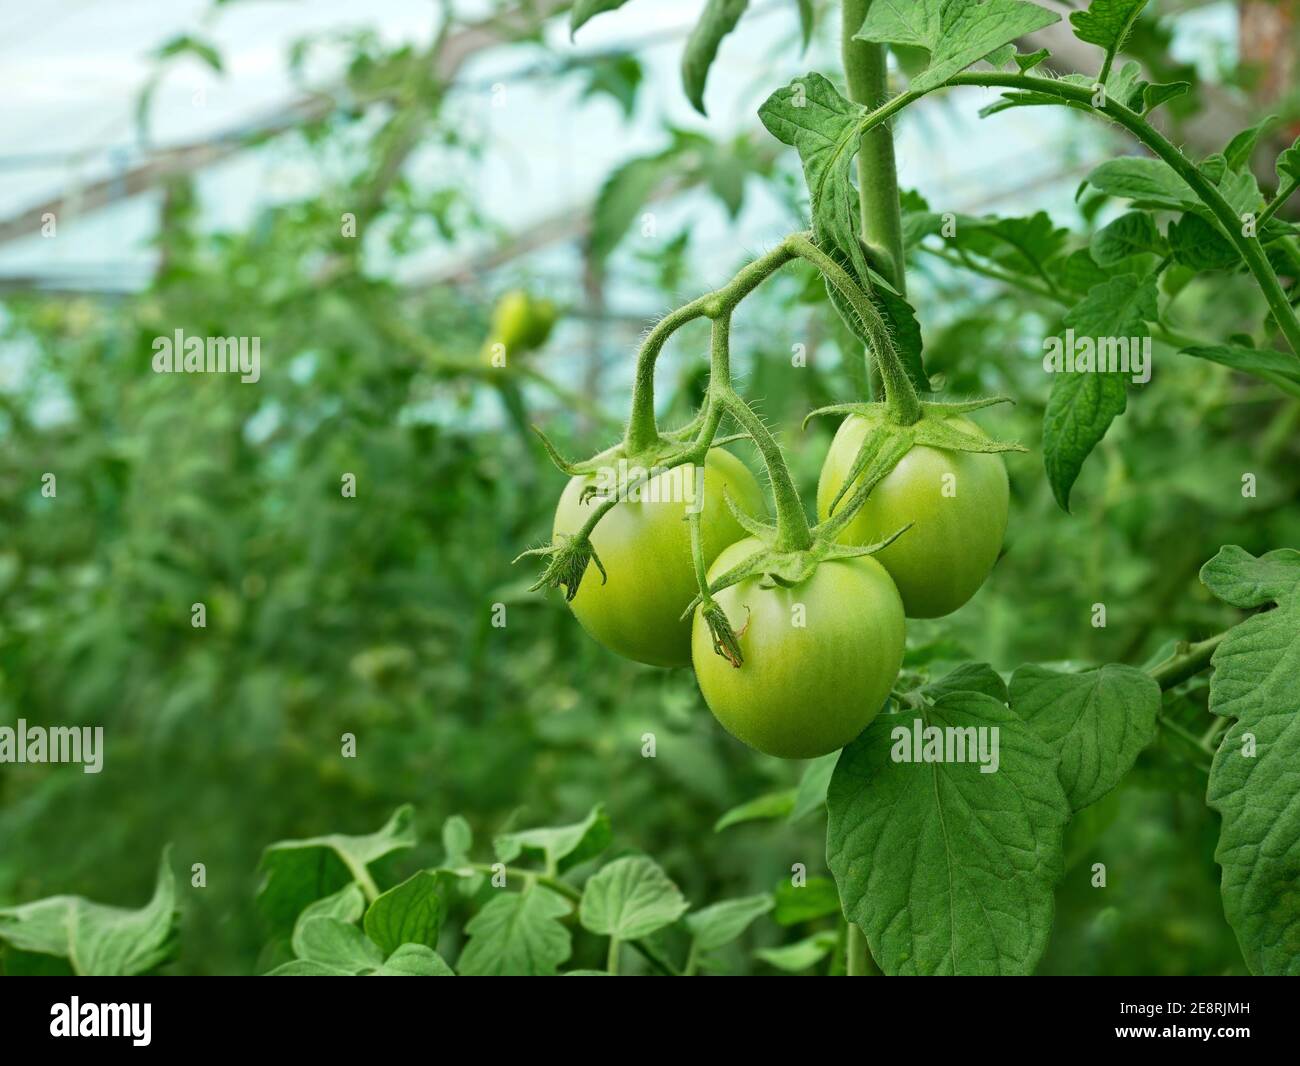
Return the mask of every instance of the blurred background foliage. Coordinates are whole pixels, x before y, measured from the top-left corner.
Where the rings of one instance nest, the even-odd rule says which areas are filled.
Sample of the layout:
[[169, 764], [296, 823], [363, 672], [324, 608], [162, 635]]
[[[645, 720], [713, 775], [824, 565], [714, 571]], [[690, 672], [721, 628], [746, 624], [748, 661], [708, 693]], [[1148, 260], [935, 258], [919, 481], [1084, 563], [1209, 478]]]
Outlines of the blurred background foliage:
[[[584, 214], [556, 238], [576, 252], [558, 266], [498, 227], [472, 176], [484, 145], [418, 42], [392, 48], [368, 33], [348, 33], [348, 100], [301, 124], [290, 151], [317, 173], [321, 186], [297, 197], [264, 198], [247, 225], [226, 229], [205, 219], [192, 177], [172, 176], [164, 188], [153, 281], [133, 294], [9, 291], [0, 321], [4, 379], [0, 394], [0, 723], [103, 725], [108, 746], [102, 775], [60, 766], [0, 766], [0, 905], [65, 892], [133, 906], [147, 897], [160, 847], [174, 840], [179, 869], [204, 862], [209, 887], [186, 892], [178, 973], [255, 973], [266, 933], [253, 904], [260, 850], [276, 839], [372, 829], [402, 802], [414, 803], [425, 844], [404, 862], [412, 869], [437, 858], [437, 826], [460, 812], [481, 840], [506, 827], [569, 822], [603, 802], [620, 845], [653, 854], [695, 904], [774, 888], [797, 862], [824, 876], [824, 818], [713, 827], [730, 807], [797, 782], [802, 767], [755, 755], [725, 735], [706, 711], [689, 671], [658, 671], [621, 661], [586, 638], [559, 599], [528, 592], [533, 568], [510, 559], [546, 537], [562, 481], [526, 427], [535, 421], [571, 456], [611, 443], [625, 407], [636, 336], [658, 313], [724, 279], [762, 244], [804, 224], [796, 165], [761, 136], [666, 128], [663, 151], [620, 161]], [[1156, 346], [1155, 373], [1088, 463], [1069, 516], [1055, 507], [1036, 451], [1047, 385], [1040, 343], [1058, 324], [1058, 307], [920, 256], [908, 280], [925, 331], [927, 367], [948, 396], [1005, 393], [1019, 402], [982, 420], [1030, 450], [1010, 457], [1013, 515], [1004, 557], [976, 600], [950, 619], [909, 624], [909, 670], [974, 657], [1007, 673], [1022, 662], [1147, 662], [1172, 640], [1204, 638], [1235, 620], [1198, 585], [1197, 570], [1224, 543], [1261, 551], [1300, 543], [1298, 402], [1220, 367]], [[1244, 969], [1217, 897], [1216, 820], [1203, 806], [1204, 774], [1166, 732], [1124, 787], [1075, 823], [1045, 973], [1218, 973]], [[864, 371], [809, 274], [793, 268], [744, 304], [732, 344], [743, 389], [777, 430], [807, 501], [835, 423], [798, 424], [809, 408], [863, 394]], [[494, 298], [517, 285], [557, 298], [563, 318], [545, 348], [500, 371], [480, 359]], [[514, 30], [508, 35], [543, 73], [634, 112], [643, 79], [635, 51], [579, 62], [544, 34]], [[150, 373], [152, 339], [179, 329], [188, 335], [260, 337], [262, 380]], [[1186, 330], [1224, 339], [1261, 312], [1245, 280], [1189, 287], [1177, 301]], [[687, 329], [662, 360], [660, 402], [669, 422], [689, 417], [707, 370], [704, 333]], [[462, 270], [413, 280], [398, 268], [422, 247], [469, 238], [492, 250]], [[1070, 204], [1068, 175], [1056, 219], [1083, 239], [1107, 217], [1104, 204]], [[1202, 686], [1165, 707], [1198, 734], [1208, 723]], [[417, 148], [447, 161], [434, 181], [407, 176], [404, 161]], [[809, 934], [758, 921], [747, 946], [775, 946]], [[1167, 23], [1148, 19], [1137, 42], [1162, 56]], [[1114, 152], [1122, 142], [1071, 117], [1071, 132]], [[797, 24], [791, 19], [779, 41], [798, 70]], [[659, 198], [672, 199], [652, 236], [641, 225]], [[1108, 863], [1109, 890], [1090, 887], [1092, 862]], [[943, 122], [937, 99], [904, 124]], [[775, 972], [736, 950], [735, 971]], [[341, 235], [343, 211], [357, 214], [361, 238]], [[1241, 65], [1226, 67], [1219, 89], [1238, 90]], [[776, 81], [753, 80], [750, 113]], [[1242, 472], [1257, 476], [1258, 498], [1242, 499]], [[835, 31], [823, 25], [815, 45], [833, 54]], [[356, 734], [357, 758], [339, 756], [343, 734]], [[207, 628], [190, 626], [192, 604], [206, 604]], [[641, 757], [643, 734], [657, 735], [657, 758]], [[356, 474], [356, 499], [340, 495], [343, 474]], [[57, 497], [40, 494], [44, 473], [57, 476]], [[1107, 605], [1107, 626], [1093, 627], [1093, 604]], [[493, 604], [506, 605], [507, 626], [491, 625]], [[1194, 130], [1204, 104], [1179, 118]]]

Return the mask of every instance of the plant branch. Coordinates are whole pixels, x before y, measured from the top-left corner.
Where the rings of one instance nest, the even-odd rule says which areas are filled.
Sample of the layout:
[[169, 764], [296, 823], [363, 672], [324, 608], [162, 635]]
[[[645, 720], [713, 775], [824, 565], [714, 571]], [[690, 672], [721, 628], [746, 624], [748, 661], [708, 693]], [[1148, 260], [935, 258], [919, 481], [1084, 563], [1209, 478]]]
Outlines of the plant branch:
[[732, 311], [739, 302], [774, 272], [793, 258], [788, 238], [771, 251], [742, 268], [727, 285], [697, 298], [666, 315], [648, 333], [638, 353], [632, 400], [632, 409], [625, 439], [626, 452], [634, 455], [654, 445], [659, 438], [654, 412], [654, 375], [657, 358], [669, 337], [688, 322], [704, 317], [717, 318]]
[[1212, 655], [1228, 633], [1224, 632], [1197, 643], [1180, 645], [1172, 656], [1146, 671], [1158, 683], [1163, 691], [1167, 691], [1209, 666]]
[[920, 401], [895, 349], [886, 324], [873, 303], [849, 273], [805, 235], [795, 235], [787, 241], [795, 253], [815, 266], [830, 283], [848, 300], [869, 338], [883, 380], [886, 402], [893, 420], [903, 425], [913, 425], [921, 416]]

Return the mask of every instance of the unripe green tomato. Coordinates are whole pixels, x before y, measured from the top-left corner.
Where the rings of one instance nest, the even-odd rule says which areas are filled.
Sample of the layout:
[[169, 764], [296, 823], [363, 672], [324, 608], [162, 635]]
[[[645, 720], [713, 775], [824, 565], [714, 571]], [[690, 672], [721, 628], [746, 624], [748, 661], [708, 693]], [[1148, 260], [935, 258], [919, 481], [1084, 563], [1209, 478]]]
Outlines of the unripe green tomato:
[[525, 291], [516, 289], [508, 291], [502, 295], [493, 309], [492, 322], [491, 341], [501, 343], [506, 347], [507, 355], [523, 351], [529, 330], [530, 298]]
[[[639, 499], [625, 499], [604, 515], [590, 536], [592, 545], [608, 575], [605, 584], [594, 562], [590, 563], [569, 606], [585, 630], [607, 648], [637, 661], [662, 667], [690, 664], [691, 622], [680, 617], [697, 592], [687, 519], [688, 498], [698, 500], [699, 484], [688, 465], [658, 474], [641, 490]], [[763, 512], [763, 496], [755, 478], [740, 460], [723, 450], [712, 449], [705, 464], [701, 536], [706, 567], [728, 545], [746, 535], [722, 499], [724, 488], [738, 506], [752, 514]], [[595, 475], [572, 477], [561, 496], [554, 521], [554, 533], [576, 533], [602, 501], [579, 502], [583, 486], [601, 483]]]
[[543, 346], [549, 336], [557, 317], [557, 308], [551, 300], [534, 298], [524, 290], [516, 289], [505, 292], [494, 307], [490, 332], [482, 350], [482, 359], [485, 364], [500, 367], [508, 366], [511, 359]]
[[[714, 651], [710, 629], [698, 608], [693, 622], [692, 653], [696, 676], [709, 709], [730, 734], [761, 752], [785, 758], [812, 758], [837, 750], [852, 741], [880, 712], [897, 678], [903, 655], [905, 621], [900, 597], [885, 569], [870, 557], [823, 561], [809, 579], [793, 587], [763, 588], [754, 576], [718, 592], [715, 597], [737, 634], [743, 662], [738, 668]], [[761, 548], [759, 540], [750, 537], [722, 551], [709, 573], [711, 581]]]
[[557, 308], [553, 301], [545, 299], [528, 298], [528, 310], [521, 344], [525, 350], [532, 350], [542, 347], [548, 338], [557, 318]]
[[[943, 616], [964, 605], [984, 583], [1000, 552], [1008, 522], [1009, 488], [1005, 464], [1000, 454], [948, 451], [919, 445], [912, 448], [874, 490], [838, 539], [847, 544], [870, 544], [882, 539], [910, 522], [915, 524], [891, 545], [872, 556], [887, 569], [899, 590], [908, 618], [931, 618]], [[870, 423], [853, 414], [839, 428], [822, 467], [817, 496], [819, 516], [824, 519], [836, 493], [845, 480]], [[984, 437], [983, 430], [968, 419], [958, 417], [948, 420], [955, 428]]]

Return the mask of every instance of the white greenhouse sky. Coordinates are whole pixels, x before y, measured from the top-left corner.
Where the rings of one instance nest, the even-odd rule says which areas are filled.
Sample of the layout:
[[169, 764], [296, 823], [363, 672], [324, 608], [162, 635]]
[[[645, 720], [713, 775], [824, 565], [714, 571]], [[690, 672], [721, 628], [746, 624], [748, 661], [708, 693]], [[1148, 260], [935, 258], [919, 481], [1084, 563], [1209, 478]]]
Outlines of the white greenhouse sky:
[[[359, 27], [372, 28], [385, 42], [427, 43], [434, 27], [436, 6], [428, 0], [242, 0], [214, 9], [208, 0], [31, 0], [0, 9], [0, 63], [9, 92], [0, 123], [0, 221], [148, 158], [149, 150], [202, 141], [243, 128], [298, 96], [286, 60], [291, 43], [304, 36]], [[795, 25], [795, 4], [761, 0], [723, 45], [709, 81], [709, 119], [696, 115], [683, 98], [678, 75], [681, 38], [700, 10], [701, 0], [634, 0], [621, 10], [595, 18], [570, 44], [564, 19], [552, 22], [551, 41], [576, 55], [650, 39], [657, 41], [638, 52], [647, 72], [635, 119], [629, 125], [609, 98], [581, 101], [575, 82], [508, 81], [506, 107], [494, 107], [488, 85], [539, 58], [534, 50], [502, 47], [477, 57], [464, 69], [460, 108], [484, 135], [490, 150], [471, 178], [486, 211], [508, 231], [590, 201], [609, 171], [623, 159], [663, 146], [662, 121], [722, 136], [757, 126], [754, 109], [768, 90], [807, 70], [837, 66], [838, 53], [831, 40], [802, 58], [781, 47]], [[1052, 109], [1017, 110], [983, 122], [975, 114], [989, 96], [973, 90], [908, 114], [898, 126], [900, 181], [953, 210], [1008, 209], [997, 197], [1011, 195], [1015, 211], [1046, 207], [1068, 222], [1074, 182], [1022, 193], [1018, 190], [1069, 165], [1099, 161], [1109, 149], [1106, 140]], [[57, 242], [36, 235], [0, 243], [0, 280], [17, 276], [57, 277], [76, 287], [133, 288], [147, 283], [154, 257], [146, 245], [156, 226], [158, 195], [150, 191], [93, 213], [60, 218]], [[214, 226], [239, 226], [271, 197], [309, 193], [315, 177], [293, 150], [275, 142], [208, 168], [198, 182], [206, 219]], [[227, 66], [223, 77], [191, 57], [172, 64], [155, 92], [148, 146], [136, 136], [135, 101], [154, 70], [148, 54], [181, 32], [214, 42]], [[737, 228], [718, 211], [706, 212], [696, 231], [702, 248], [725, 235], [726, 254], [701, 269], [733, 267], [737, 237], [759, 244], [772, 232], [774, 204], [753, 197]], [[1230, 5], [1179, 18], [1189, 55], [1231, 34]], [[422, 269], [458, 260], [469, 248], [432, 247]], [[318, 63], [309, 73], [312, 85], [330, 85], [335, 72]], [[661, 208], [668, 225], [691, 201]], [[469, 17], [488, 5], [461, 2], [457, 9]], [[440, 161], [419, 155], [411, 163], [416, 172]]]

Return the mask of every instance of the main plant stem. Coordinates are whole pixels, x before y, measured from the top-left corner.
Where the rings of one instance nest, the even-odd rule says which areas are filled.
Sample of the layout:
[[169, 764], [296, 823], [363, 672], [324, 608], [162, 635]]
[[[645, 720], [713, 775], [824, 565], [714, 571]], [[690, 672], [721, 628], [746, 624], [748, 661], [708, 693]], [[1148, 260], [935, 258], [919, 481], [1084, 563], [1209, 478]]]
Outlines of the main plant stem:
[[866, 976], [871, 975], [871, 968], [867, 943], [864, 933], [856, 923], [848, 922], [846, 953], [846, 976]]
[[[874, 267], [902, 294], [906, 291], [901, 216], [892, 131], [887, 123], [882, 123], [861, 134], [857, 164], [862, 238], [870, 251]], [[842, 30], [841, 53], [851, 100], [875, 111], [888, 97], [886, 48], [883, 44], [852, 39], [863, 24], [873, 0], [844, 0], [842, 8]]]

